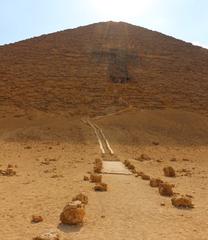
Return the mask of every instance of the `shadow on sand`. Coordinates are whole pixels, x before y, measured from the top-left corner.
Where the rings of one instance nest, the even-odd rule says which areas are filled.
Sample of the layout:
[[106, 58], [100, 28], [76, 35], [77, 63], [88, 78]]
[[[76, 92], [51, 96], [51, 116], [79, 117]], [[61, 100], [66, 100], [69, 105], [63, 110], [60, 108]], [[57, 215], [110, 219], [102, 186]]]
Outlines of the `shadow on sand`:
[[60, 223], [57, 227], [59, 230], [65, 233], [69, 233], [78, 232], [81, 230], [82, 226], [83, 225], [70, 225], [62, 224]]

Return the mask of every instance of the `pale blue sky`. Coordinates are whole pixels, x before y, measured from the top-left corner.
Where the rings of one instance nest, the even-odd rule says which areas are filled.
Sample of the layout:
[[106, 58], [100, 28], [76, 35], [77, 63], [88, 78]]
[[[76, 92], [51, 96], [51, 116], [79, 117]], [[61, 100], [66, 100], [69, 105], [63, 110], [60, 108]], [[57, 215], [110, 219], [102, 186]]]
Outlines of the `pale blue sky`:
[[124, 21], [158, 31], [195, 44], [203, 46], [208, 48], [208, 0], [0, 0], [0, 45], [17, 41], [44, 34], [88, 24], [96, 22], [113, 20], [116, 21]]

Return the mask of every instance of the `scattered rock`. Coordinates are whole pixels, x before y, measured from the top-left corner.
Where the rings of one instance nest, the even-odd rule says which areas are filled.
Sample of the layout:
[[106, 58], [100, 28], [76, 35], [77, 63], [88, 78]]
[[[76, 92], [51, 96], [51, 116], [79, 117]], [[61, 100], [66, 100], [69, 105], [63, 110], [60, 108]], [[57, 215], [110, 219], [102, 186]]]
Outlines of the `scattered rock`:
[[29, 146], [25, 146], [24, 149], [31, 149], [33, 147]]
[[137, 172], [137, 174], [136, 172], [137, 176], [143, 176], [145, 174], [142, 172]]
[[92, 174], [90, 176], [90, 181], [96, 183], [98, 183], [102, 182], [102, 175]]
[[94, 186], [94, 190], [97, 191], [99, 191], [104, 192], [102, 191], [107, 191], [107, 184], [103, 183], [98, 183]]
[[135, 174], [137, 173], [136, 169], [132, 169], [131, 171], [134, 175]]
[[174, 195], [172, 194], [174, 194], [172, 189], [173, 187], [171, 184], [167, 183], [161, 183], [159, 186], [159, 191], [160, 195], [164, 196], [168, 196], [169, 197]]
[[85, 210], [84, 206], [81, 201], [74, 201], [74, 202], [67, 204], [64, 208], [61, 214], [60, 215], [60, 221], [64, 224], [73, 225], [82, 224], [85, 214]]
[[129, 168], [129, 171], [130, 169], [133, 173], [135, 169], [135, 166], [132, 164], [130, 164], [128, 168]]
[[43, 220], [42, 216], [36, 215], [32, 215], [31, 223], [38, 223], [43, 221]]
[[160, 184], [164, 182], [160, 179], [156, 178], [152, 178], [151, 180], [150, 178], [150, 186], [153, 187], [159, 187]]
[[124, 163], [124, 165], [128, 168], [129, 165], [131, 164], [129, 160], [125, 160]]
[[150, 176], [145, 174], [144, 174], [140, 176], [142, 177], [141, 178], [144, 180], [150, 180]]
[[83, 179], [85, 181], [89, 181], [89, 177], [88, 176], [84, 176]]
[[184, 158], [181, 160], [187, 162], [191, 160]]
[[81, 203], [86, 205], [87, 203], [88, 205], [88, 197], [85, 195], [81, 193], [79, 194], [71, 200], [74, 201], [80, 201]]
[[142, 161], [148, 161], [152, 159], [146, 154], [141, 154], [141, 156], [137, 158], [135, 158], [135, 160]]
[[182, 196], [180, 197], [176, 197], [171, 199], [172, 205], [178, 208], [193, 208], [194, 206], [192, 203], [192, 202], [191, 198], [185, 197], [186, 196]]
[[49, 230], [45, 232], [36, 237], [33, 238], [33, 240], [60, 240], [60, 235], [57, 230]]
[[102, 160], [97, 158], [96, 160], [95, 158], [94, 167], [94, 172], [97, 173], [101, 173], [103, 167]]
[[165, 203], [163, 202], [159, 205], [164, 206], [165, 206]]
[[153, 141], [152, 144], [156, 146], [160, 145], [159, 144], [159, 142], [155, 141]]
[[163, 167], [164, 175], [167, 177], [175, 177], [176, 176], [175, 169], [174, 171], [173, 167], [169, 166], [164, 168]]
[[188, 177], [192, 176], [192, 172], [189, 170], [185, 169], [181, 169], [176, 172], [181, 173], [181, 176], [190, 176]]
[[175, 162], [178, 160], [176, 158], [172, 158], [171, 160], [170, 158], [170, 161]]
[[15, 176], [16, 175], [16, 171], [12, 170], [14, 169], [9, 167], [5, 170], [0, 170], [0, 175], [5, 176]]

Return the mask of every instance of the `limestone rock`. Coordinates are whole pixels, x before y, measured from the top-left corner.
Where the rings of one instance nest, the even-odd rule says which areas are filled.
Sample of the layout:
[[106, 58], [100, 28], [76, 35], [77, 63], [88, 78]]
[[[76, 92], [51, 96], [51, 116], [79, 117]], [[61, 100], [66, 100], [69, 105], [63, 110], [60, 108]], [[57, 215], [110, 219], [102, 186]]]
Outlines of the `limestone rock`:
[[90, 178], [91, 182], [98, 183], [100, 183], [102, 180], [102, 175], [92, 174], [91, 173]]
[[163, 169], [164, 173], [165, 176], [168, 177], [175, 177], [176, 176], [175, 169], [174, 171], [173, 167], [169, 166], [167, 167], [166, 167]]
[[104, 192], [102, 191], [107, 191], [107, 184], [103, 183], [97, 183], [94, 188], [95, 191], [99, 191]]
[[61, 214], [60, 215], [60, 221], [64, 224], [73, 225], [82, 224], [85, 214], [85, 210], [84, 206], [81, 201], [74, 201], [74, 202], [67, 204], [64, 208]]
[[45, 232], [36, 237], [33, 238], [33, 240], [61, 240], [60, 235], [57, 230], [49, 230]]
[[172, 189], [173, 187], [171, 184], [167, 183], [161, 183], [159, 186], [159, 191], [160, 195], [165, 196], [170, 196], [168, 197], [173, 196], [173, 194], [174, 194]]
[[38, 223], [43, 221], [43, 220], [42, 216], [36, 215], [32, 215], [31, 223]]
[[192, 202], [191, 198], [186, 197], [182, 196], [178, 197], [176, 197], [171, 199], [172, 205], [178, 208], [193, 208], [194, 206], [192, 203]]
[[79, 194], [72, 199], [72, 201], [79, 201], [83, 204], [88, 204], [88, 197], [85, 195], [81, 193]]
[[160, 179], [156, 178], [152, 178], [151, 180], [150, 178], [150, 186], [153, 187], [159, 187], [160, 184], [164, 182]]

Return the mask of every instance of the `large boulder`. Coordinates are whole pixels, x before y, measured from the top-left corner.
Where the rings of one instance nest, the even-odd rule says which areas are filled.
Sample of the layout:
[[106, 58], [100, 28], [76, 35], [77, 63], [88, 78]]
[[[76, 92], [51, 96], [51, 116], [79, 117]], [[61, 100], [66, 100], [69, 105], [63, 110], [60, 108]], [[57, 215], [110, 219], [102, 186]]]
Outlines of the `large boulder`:
[[85, 214], [85, 210], [84, 206], [81, 201], [73, 201], [75, 202], [68, 203], [64, 208], [61, 214], [60, 215], [60, 220], [63, 224], [74, 225], [82, 224], [84, 219]]

